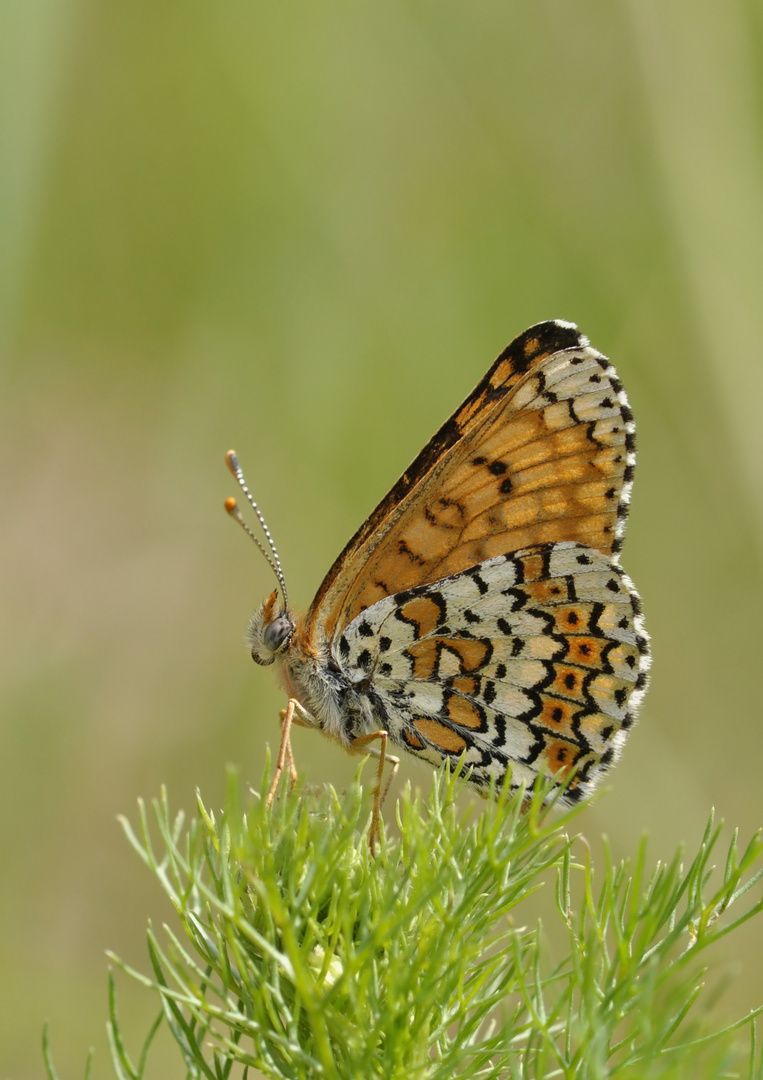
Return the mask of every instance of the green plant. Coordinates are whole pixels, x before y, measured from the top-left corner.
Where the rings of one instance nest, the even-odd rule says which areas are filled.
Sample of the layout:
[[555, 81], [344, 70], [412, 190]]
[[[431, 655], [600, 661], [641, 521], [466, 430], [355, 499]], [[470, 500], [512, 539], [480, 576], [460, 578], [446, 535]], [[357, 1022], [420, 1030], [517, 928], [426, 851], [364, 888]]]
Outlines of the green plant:
[[[755, 1039], [755, 1012], [714, 1032], [702, 997], [705, 949], [761, 911], [763, 900], [753, 900], [733, 919], [727, 913], [762, 877], [763, 840], [758, 832], [741, 853], [733, 835], [721, 870], [714, 872], [710, 861], [722, 831], [711, 817], [698, 852], [685, 868], [680, 855], [649, 870], [645, 842], [631, 863], [614, 863], [606, 847], [603, 869], [594, 871], [586, 843], [566, 833], [574, 813], [551, 814], [538, 790], [527, 803], [505, 790], [486, 803], [461, 811], [454, 800], [458, 782], [445, 772], [435, 777], [428, 797], [406, 794], [398, 804], [396, 834], [386, 836], [376, 859], [369, 854], [366, 839], [368, 804], [358, 783], [343, 797], [330, 788], [284, 793], [269, 810], [265, 806], [266, 785], [243, 806], [240, 784], [232, 774], [226, 810], [218, 821], [198, 798], [198, 814], [189, 822], [172, 815], [165, 792], [153, 806], [153, 825], [142, 803], [137, 831], [124, 822], [131, 843], [174, 903], [183, 933], [166, 928], [163, 943], [149, 926], [150, 978], [114, 962], [158, 995], [162, 1008], [136, 1065], [130, 1061], [119, 1026], [112, 980], [110, 1032], [113, 1064], [119, 1080], [144, 1077], [153, 1032], [166, 1021], [182, 1055], [187, 1077], [220, 1079], [257, 1069], [274, 1078], [355, 1078], [658, 1077], [763, 1076]], [[523, 926], [529, 896], [556, 875], [556, 913], [567, 945], [553, 961], [538, 921]], [[751, 1031], [747, 1050], [738, 1043], [744, 1025]], [[56, 1080], [48, 1054], [48, 1076]]]

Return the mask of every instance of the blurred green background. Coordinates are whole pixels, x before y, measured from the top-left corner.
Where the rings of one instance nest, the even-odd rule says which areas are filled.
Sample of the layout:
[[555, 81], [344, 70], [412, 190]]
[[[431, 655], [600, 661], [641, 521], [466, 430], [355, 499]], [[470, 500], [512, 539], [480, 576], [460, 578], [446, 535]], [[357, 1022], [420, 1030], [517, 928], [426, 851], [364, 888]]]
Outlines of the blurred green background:
[[[637, 416], [640, 456], [623, 564], [641, 590], [654, 647], [653, 684], [640, 721], [606, 794], [580, 820], [591, 835], [606, 831], [621, 855], [648, 829], [656, 856], [699, 837], [711, 804], [746, 836], [762, 823], [761, 534], [763, 527], [763, 8], [750, 0], [457, 0], [248, 0], [6, 0], [0, 7], [0, 381], [2, 725], [0, 735], [0, 1080], [40, 1078], [39, 1034], [47, 1016], [60, 1072], [80, 1077], [88, 1045], [97, 1045], [97, 1074], [105, 1076], [106, 947], [145, 969], [145, 917], [170, 917], [114, 819], [167, 782], [173, 804], [191, 808], [196, 785], [210, 806], [221, 803], [226, 762], [258, 782], [283, 698], [242, 646], [246, 619], [272, 584], [266, 565], [221, 510], [233, 487], [222, 457], [234, 445], [277, 539], [294, 602], [305, 607], [345, 540], [512, 337], [541, 318], [572, 319], [615, 361]], [[729, 1010], [763, 1001], [762, 930], [732, 947]], [[296, 758], [312, 779], [346, 784], [356, 763], [311, 732], [295, 733]], [[123, 986], [124, 1023], [138, 1038], [154, 1008], [140, 990]], [[426, 768], [405, 762], [402, 778], [424, 783]], [[184, 1075], [170, 1056], [156, 1075]]]

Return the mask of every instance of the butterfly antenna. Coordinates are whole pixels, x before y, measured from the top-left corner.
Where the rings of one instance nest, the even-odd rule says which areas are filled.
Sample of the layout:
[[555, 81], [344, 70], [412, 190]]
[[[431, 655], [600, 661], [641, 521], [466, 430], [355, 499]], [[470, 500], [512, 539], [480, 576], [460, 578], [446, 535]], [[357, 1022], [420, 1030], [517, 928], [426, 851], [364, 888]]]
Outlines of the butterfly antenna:
[[288, 601], [285, 580], [279, 556], [270, 532], [263, 515], [246, 484], [236, 453], [231, 450], [226, 453], [226, 462], [230, 471], [236, 479], [240, 487], [252, 508], [260, 524], [270, 548], [271, 555], [265, 548], [259, 539], [245, 521], [240, 511], [235, 498], [229, 497], [224, 503], [226, 511], [236, 520], [255, 543], [273, 571], [278, 580], [283, 596], [284, 604], [288, 609]]

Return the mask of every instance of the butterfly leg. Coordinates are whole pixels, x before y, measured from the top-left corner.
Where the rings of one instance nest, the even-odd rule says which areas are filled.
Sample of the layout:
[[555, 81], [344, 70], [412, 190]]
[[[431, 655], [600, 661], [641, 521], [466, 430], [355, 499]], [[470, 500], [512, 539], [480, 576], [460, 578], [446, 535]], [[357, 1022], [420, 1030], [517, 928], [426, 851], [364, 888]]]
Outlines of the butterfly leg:
[[290, 737], [292, 722], [303, 725], [304, 721], [295, 716], [295, 711], [301, 707], [295, 699], [291, 698], [288, 703], [287, 708], [280, 713], [281, 727], [281, 738], [274, 776], [266, 800], [266, 806], [271, 806], [282, 774], [288, 767], [291, 789], [295, 785], [298, 777], [292, 753]]
[[[399, 766], [399, 758], [387, 754], [388, 734], [384, 729], [355, 738], [352, 743], [352, 750], [368, 749], [369, 753], [378, 758], [377, 779], [373, 800], [371, 826], [368, 839], [370, 851], [374, 853], [379, 839], [381, 814], [381, 807], [387, 795], [390, 786]], [[387, 782], [382, 789], [382, 784], [385, 761], [388, 759], [392, 767]], [[379, 740], [379, 748], [370, 745], [375, 740]]]
[[[291, 725], [309, 728], [316, 728], [316, 723], [312, 716], [308, 713], [297, 699], [290, 699], [289, 704], [293, 706]], [[298, 776], [293, 757], [289, 732], [285, 764], [288, 765], [290, 777], [290, 789], [293, 789], [296, 784]], [[282, 726], [285, 722], [288, 709], [282, 709], [279, 714]]]

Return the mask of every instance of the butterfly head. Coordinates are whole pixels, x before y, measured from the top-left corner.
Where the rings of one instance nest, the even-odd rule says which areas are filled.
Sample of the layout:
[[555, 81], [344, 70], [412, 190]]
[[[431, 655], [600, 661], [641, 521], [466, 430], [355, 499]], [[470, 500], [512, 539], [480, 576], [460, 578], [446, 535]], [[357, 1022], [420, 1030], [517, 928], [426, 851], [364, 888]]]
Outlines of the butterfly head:
[[260, 665], [265, 666], [272, 664], [276, 657], [288, 649], [295, 628], [295, 624], [287, 609], [279, 603], [278, 593], [276, 589], [266, 599], [251, 618], [247, 633], [247, 643], [250, 647], [253, 660]]

